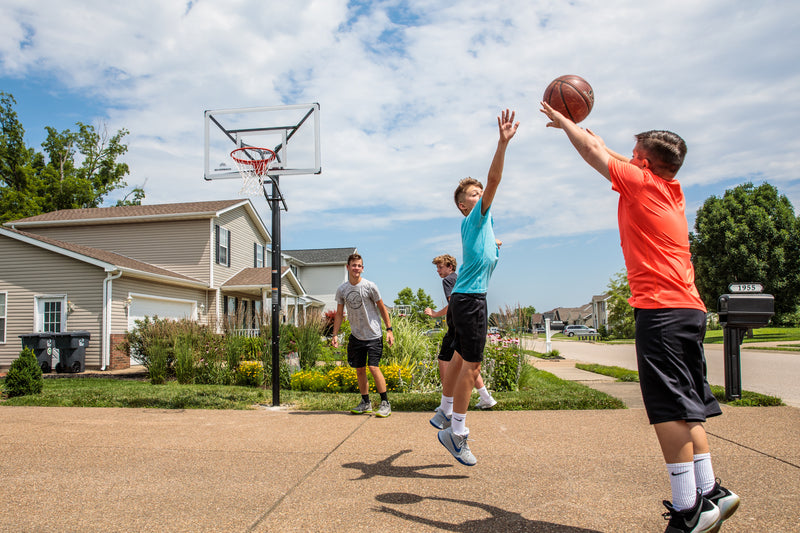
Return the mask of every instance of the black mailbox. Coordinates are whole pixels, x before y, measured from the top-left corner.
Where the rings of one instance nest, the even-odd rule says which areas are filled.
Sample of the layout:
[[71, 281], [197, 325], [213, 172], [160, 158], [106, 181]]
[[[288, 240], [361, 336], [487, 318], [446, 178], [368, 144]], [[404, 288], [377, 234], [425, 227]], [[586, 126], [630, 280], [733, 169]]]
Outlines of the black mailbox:
[[774, 314], [774, 298], [771, 294], [753, 293], [738, 293], [734, 294], [725, 294], [719, 297], [718, 307], [719, 315], [719, 320], [723, 325], [750, 328], [756, 328], [765, 326]]
[[[751, 328], [759, 328], [765, 326], [774, 314], [774, 299], [773, 295], [756, 292], [741, 292], [721, 295], [718, 302], [719, 320], [723, 327], [725, 385], [726, 399], [731, 400], [741, 398], [741, 352], [740, 348], [746, 331]], [[741, 286], [762, 288], [760, 284], [737, 284]], [[731, 290], [736, 290], [732, 284]]]

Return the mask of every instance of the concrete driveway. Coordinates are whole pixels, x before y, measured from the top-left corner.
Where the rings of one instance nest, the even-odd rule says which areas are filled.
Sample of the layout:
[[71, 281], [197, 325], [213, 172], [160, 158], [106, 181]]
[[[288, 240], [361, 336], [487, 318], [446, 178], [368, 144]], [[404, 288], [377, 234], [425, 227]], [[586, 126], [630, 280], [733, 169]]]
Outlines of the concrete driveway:
[[[744, 344], [741, 353], [742, 377], [742, 389], [780, 397], [788, 405], [800, 408], [800, 352], [769, 351], [748, 349], [752, 345]], [[553, 340], [552, 345], [565, 358], [587, 363], [595, 363], [637, 370], [634, 344], [606, 344], [572, 340]], [[722, 344], [705, 344], [705, 350], [708, 367], [708, 383], [721, 386], [725, 386], [724, 369], [724, 354]], [[525, 341], [530, 348], [540, 352], [545, 352], [545, 340], [542, 336], [538, 339]], [[762, 343], [766, 348], [780, 343]]]

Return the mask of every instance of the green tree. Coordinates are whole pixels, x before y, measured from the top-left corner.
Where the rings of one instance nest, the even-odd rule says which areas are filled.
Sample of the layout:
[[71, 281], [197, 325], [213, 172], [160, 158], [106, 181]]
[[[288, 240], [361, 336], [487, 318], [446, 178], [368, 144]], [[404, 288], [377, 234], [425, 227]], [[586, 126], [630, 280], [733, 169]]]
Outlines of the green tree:
[[768, 182], [756, 187], [751, 183], [745, 183], [725, 192], [722, 198], [711, 195], [698, 210], [693, 232], [690, 236], [692, 258], [695, 268], [696, 286], [708, 310], [717, 310], [719, 296], [727, 292], [731, 282], [763, 282], [766, 292], [775, 295], [775, 323], [783, 323], [796, 319], [795, 312], [800, 302], [800, 222], [790, 201]]
[[[117, 160], [127, 152], [127, 146], [123, 141], [128, 134], [128, 130], [122, 129], [111, 135], [104, 129], [98, 133], [93, 126], [77, 122], [77, 131], [65, 130], [60, 132], [51, 127], [46, 128], [48, 138], [42, 143], [43, 153], [26, 146], [24, 142], [24, 129], [14, 109], [16, 102], [12, 95], [0, 92], [0, 222], [22, 218], [61, 209], [99, 207], [107, 195], [115, 190], [127, 187], [124, 177], [129, 173], [128, 165]], [[123, 199], [124, 205], [139, 204], [144, 196], [143, 188], [134, 188], [134, 200]]]
[[[122, 141], [128, 133], [124, 128], [112, 136], [104, 129], [102, 133], [95, 132], [95, 127], [78, 122], [78, 131], [73, 132], [68, 129], [60, 132], [50, 127], [46, 128], [48, 135], [42, 146], [49, 157], [40, 185], [47, 201], [43, 208], [43, 212], [65, 209], [98, 207], [109, 193], [117, 189], [128, 186], [123, 177], [129, 173], [128, 165], [117, 161], [127, 150], [127, 146]], [[80, 162], [76, 163], [76, 155]]]
[[635, 334], [634, 308], [627, 302], [631, 296], [631, 292], [627, 276], [627, 272], [623, 270], [610, 279], [608, 285], [609, 293], [609, 297], [606, 302], [608, 318], [608, 329], [611, 335], [616, 338], [633, 338]]
[[[37, 199], [30, 191], [35, 174], [34, 164], [36, 157], [33, 150], [26, 147], [24, 143], [24, 135], [25, 131], [13, 107], [17, 103], [12, 95], [0, 92], [0, 222], [33, 215], [40, 213]], [[42, 159], [39, 154], [40, 168]]]
[[411, 310], [410, 314], [410, 318], [416, 322], [427, 324], [431, 322], [431, 318], [424, 314], [424, 309], [429, 307], [434, 310], [436, 309], [433, 299], [420, 287], [415, 294], [410, 287], [406, 287], [399, 291], [397, 298], [393, 301], [395, 306], [401, 305], [410, 306]]
[[518, 307], [517, 310], [520, 316], [521, 322], [522, 327], [526, 329], [533, 327], [532, 320], [534, 314], [536, 314], [536, 310], [534, 306], [527, 306], [525, 307]]

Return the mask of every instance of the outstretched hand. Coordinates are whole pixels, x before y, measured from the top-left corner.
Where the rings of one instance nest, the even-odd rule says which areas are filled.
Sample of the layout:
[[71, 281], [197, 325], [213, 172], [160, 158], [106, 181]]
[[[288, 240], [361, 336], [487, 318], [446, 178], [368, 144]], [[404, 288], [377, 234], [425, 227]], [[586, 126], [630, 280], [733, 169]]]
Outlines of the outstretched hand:
[[548, 104], [545, 101], [540, 102], [542, 108], [539, 110], [551, 120], [546, 125], [546, 127], [550, 127], [557, 128], [561, 129], [564, 122], [568, 120], [564, 115], [554, 109]]
[[502, 112], [498, 119], [499, 132], [501, 141], [507, 142], [511, 140], [514, 136], [520, 123], [518, 122], [514, 123], [515, 111], [510, 111], [507, 109]]

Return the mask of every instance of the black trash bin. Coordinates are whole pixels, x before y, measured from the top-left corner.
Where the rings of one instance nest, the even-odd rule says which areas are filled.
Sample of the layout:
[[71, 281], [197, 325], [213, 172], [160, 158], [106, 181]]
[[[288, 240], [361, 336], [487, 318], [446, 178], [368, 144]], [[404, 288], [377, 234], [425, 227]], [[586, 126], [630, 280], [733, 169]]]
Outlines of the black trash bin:
[[19, 335], [22, 341], [22, 347], [31, 349], [34, 353], [41, 368], [43, 373], [49, 373], [52, 371], [54, 350], [54, 341], [52, 333], [37, 332], [39, 333], [34, 333]]
[[89, 343], [90, 335], [89, 331], [78, 331], [64, 332], [52, 334], [55, 346], [59, 351], [60, 356], [59, 362], [56, 366], [56, 372], [62, 373], [67, 372], [75, 373], [84, 371], [85, 367], [85, 350]]

